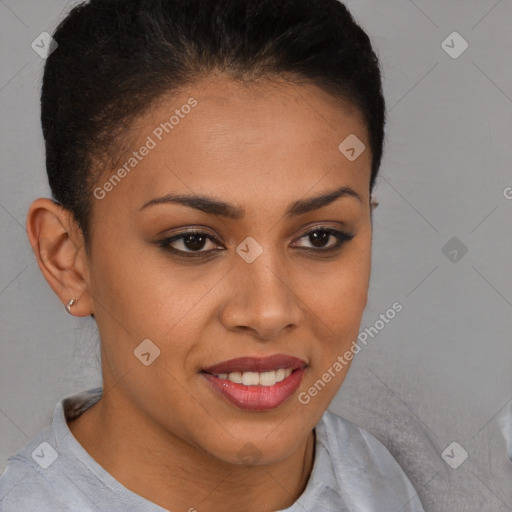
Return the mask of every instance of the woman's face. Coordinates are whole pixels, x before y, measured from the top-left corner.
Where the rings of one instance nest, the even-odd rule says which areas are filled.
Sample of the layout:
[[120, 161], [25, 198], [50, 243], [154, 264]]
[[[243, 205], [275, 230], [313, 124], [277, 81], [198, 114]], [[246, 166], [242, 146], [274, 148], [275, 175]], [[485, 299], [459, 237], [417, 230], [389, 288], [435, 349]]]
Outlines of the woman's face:
[[[143, 427], [159, 436], [181, 440], [224, 461], [270, 463], [282, 460], [305, 440], [329, 404], [344, 379], [348, 365], [340, 369], [339, 360], [356, 340], [367, 298], [371, 261], [371, 217], [369, 191], [371, 156], [364, 123], [355, 110], [312, 86], [275, 82], [247, 87], [219, 77], [198, 82], [171, 100], [162, 101], [131, 127], [135, 141], [117, 166], [98, 181], [93, 202], [91, 253], [87, 262], [88, 292], [101, 337], [104, 397], [128, 430]], [[367, 147], [356, 159], [359, 148], [337, 147], [352, 134]], [[311, 200], [343, 189], [345, 193], [332, 200]], [[327, 230], [353, 236], [339, 247], [338, 238]], [[170, 201], [174, 196], [188, 196], [190, 203]], [[211, 368], [226, 361], [227, 367]]]

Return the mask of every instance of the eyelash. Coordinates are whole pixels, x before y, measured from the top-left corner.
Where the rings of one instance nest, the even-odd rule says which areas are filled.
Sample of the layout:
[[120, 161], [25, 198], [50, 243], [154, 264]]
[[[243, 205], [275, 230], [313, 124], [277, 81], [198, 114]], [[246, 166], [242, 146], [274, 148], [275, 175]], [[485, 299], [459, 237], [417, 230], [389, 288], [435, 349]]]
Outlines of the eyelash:
[[[194, 230], [190, 230], [161, 240], [157, 242], [158, 246], [167, 251], [188, 258], [206, 258], [220, 249], [214, 249], [206, 251], [184, 251], [171, 247], [170, 244], [176, 241], [184, 239], [188, 236], [193, 235], [199, 235], [206, 238], [215, 243], [218, 243], [215, 238], [202, 231]], [[317, 249], [308, 247], [301, 250], [318, 254], [337, 252], [349, 241], [355, 236], [336, 229], [324, 227], [315, 227], [315, 228], [303, 234], [299, 240], [316, 232], [326, 233], [337, 238], [337, 243], [333, 246], [326, 249], [321, 248]]]

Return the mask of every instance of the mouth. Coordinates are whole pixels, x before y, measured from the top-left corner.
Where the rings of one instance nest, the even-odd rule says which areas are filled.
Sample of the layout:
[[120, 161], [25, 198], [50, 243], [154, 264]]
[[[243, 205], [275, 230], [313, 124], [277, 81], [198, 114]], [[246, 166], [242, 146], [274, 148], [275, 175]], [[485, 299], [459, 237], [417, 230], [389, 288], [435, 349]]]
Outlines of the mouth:
[[216, 393], [238, 408], [251, 411], [260, 411], [274, 409], [278, 407], [292, 396], [299, 386], [307, 366], [306, 362], [300, 359], [282, 354], [276, 354], [269, 357], [262, 358], [256, 357], [244, 357], [222, 362], [204, 369], [200, 373]]

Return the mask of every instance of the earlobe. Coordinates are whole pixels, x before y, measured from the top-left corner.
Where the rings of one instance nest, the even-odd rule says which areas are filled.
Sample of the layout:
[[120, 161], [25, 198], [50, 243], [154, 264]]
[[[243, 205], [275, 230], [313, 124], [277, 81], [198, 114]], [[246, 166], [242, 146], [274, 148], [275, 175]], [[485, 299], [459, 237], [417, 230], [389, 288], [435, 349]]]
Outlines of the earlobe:
[[66, 308], [71, 315], [78, 316], [88, 316], [92, 314], [91, 302], [88, 290], [87, 277], [82, 270], [86, 268], [85, 253], [83, 246], [83, 237], [69, 211], [47, 198], [39, 198], [32, 203], [28, 212], [26, 224], [27, 234], [38, 263], [40, 269], [48, 283], [64, 305], [68, 305], [73, 298], [72, 308]]

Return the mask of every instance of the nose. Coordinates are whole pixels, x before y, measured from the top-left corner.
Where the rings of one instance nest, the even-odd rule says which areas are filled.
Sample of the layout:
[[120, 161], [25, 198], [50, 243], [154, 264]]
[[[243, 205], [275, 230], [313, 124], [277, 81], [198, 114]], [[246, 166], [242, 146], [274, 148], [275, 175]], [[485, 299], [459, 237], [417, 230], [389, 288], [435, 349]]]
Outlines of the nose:
[[228, 297], [224, 303], [221, 314], [221, 320], [227, 330], [248, 330], [257, 338], [263, 341], [277, 339], [285, 330], [289, 331], [300, 325], [304, 314], [303, 304], [299, 296], [300, 292], [287, 269], [284, 257], [280, 258], [265, 251], [254, 262], [248, 263], [241, 258], [234, 261], [235, 268], [229, 273], [227, 292]]

